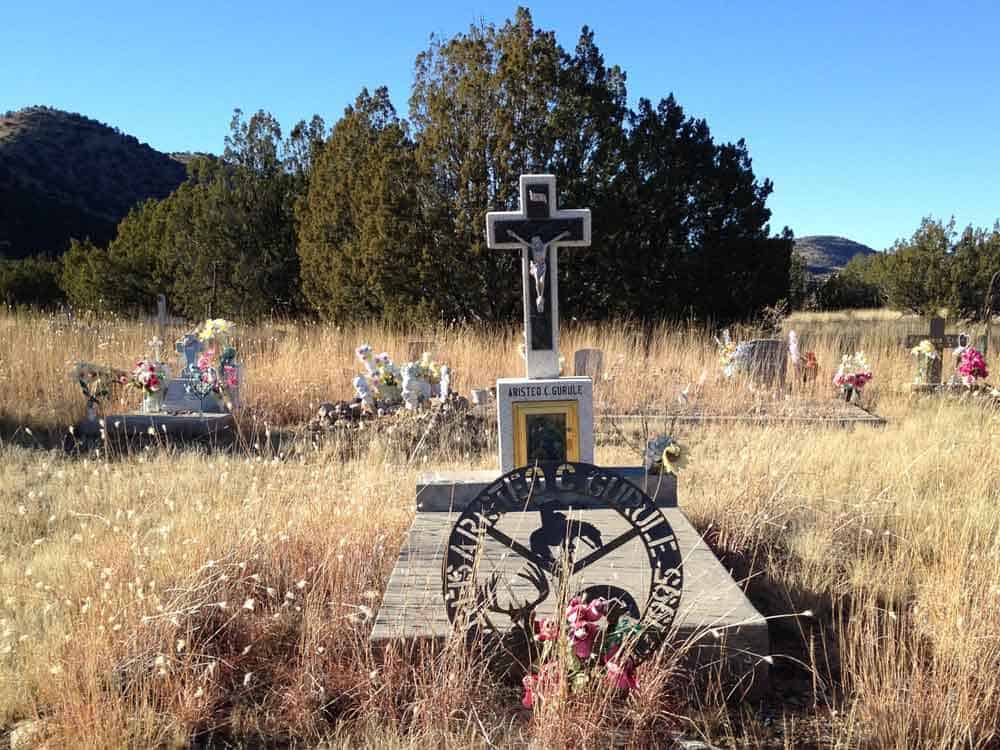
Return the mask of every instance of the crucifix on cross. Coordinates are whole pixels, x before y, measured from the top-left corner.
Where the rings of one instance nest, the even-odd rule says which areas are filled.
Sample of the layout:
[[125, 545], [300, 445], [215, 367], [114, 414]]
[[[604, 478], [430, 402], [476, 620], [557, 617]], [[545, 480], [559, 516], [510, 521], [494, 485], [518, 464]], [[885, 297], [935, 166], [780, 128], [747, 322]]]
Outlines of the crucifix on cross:
[[555, 175], [520, 175], [520, 210], [488, 212], [486, 217], [487, 245], [490, 249], [520, 249], [522, 253], [526, 369], [528, 378], [559, 377], [558, 280], [558, 246], [589, 246], [591, 237], [591, 217], [589, 209], [557, 209]]

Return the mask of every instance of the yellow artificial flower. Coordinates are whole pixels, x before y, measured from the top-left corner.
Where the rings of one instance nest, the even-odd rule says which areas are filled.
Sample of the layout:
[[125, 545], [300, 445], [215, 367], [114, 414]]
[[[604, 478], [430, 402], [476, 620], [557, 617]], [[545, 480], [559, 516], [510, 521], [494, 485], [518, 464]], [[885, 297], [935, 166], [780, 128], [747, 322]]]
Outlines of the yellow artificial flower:
[[225, 319], [207, 319], [198, 334], [198, 338], [203, 341], [209, 340], [215, 338], [220, 338], [228, 336], [232, 331], [233, 327], [233, 323]]
[[676, 475], [680, 465], [682, 453], [681, 448], [676, 442], [672, 442], [662, 451], [661, 461], [662, 467], [665, 473]]

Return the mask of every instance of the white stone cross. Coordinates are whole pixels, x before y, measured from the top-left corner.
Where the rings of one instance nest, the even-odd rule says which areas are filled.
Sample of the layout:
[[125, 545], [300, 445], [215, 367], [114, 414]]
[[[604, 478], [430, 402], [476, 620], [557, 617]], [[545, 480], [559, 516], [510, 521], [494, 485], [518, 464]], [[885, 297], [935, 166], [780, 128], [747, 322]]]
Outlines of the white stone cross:
[[555, 378], [559, 376], [558, 259], [558, 246], [589, 246], [591, 241], [591, 215], [589, 209], [557, 209], [555, 175], [520, 175], [520, 207], [518, 211], [488, 212], [486, 217], [487, 245], [490, 249], [522, 249], [522, 273], [524, 313], [526, 374], [528, 378]]

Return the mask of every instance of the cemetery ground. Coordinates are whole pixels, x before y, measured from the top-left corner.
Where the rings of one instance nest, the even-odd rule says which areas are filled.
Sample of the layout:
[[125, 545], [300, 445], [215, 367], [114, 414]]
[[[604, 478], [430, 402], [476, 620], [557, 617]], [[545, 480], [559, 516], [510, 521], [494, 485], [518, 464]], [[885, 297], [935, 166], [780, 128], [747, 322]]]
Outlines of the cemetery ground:
[[[187, 743], [345, 747], [668, 746], [672, 738], [700, 739], [718, 747], [999, 747], [1000, 738], [1000, 417], [972, 400], [914, 396], [900, 386], [912, 380], [913, 363], [901, 340], [926, 328], [923, 320], [886, 316], [793, 320], [804, 350], [815, 350], [821, 368], [817, 382], [788, 402], [755, 395], [722, 380], [711, 336], [701, 327], [567, 326], [563, 353], [590, 346], [605, 351], [604, 374], [594, 387], [597, 413], [676, 412], [684, 388], [689, 407], [713, 414], [781, 413], [806, 399], [827, 404], [834, 395], [829, 383], [842, 351], [863, 349], [876, 377], [865, 390], [865, 405], [889, 420], [883, 428], [835, 429], [795, 422], [674, 424], [672, 431], [688, 451], [678, 482], [679, 504], [770, 622], [772, 678], [766, 694], [742, 704], [714, 685], [709, 673], [692, 674], [669, 648], [639, 671], [640, 686], [624, 701], [602, 690], [548, 703], [534, 713], [521, 709], [519, 685], [490, 675], [460, 643], [436, 651], [372, 653], [367, 639], [386, 581], [414, 513], [413, 486], [422, 470], [493, 467], [496, 447], [461, 441], [419, 451], [386, 432], [361, 429], [315, 441], [304, 426], [322, 402], [348, 397], [356, 344], [365, 340], [402, 358], [411, 338], [433, 338], [437, 360], [450, 363], [461, 393], [518, 369], [518, 330], [399, 332], [375, 325], [347, 331], [320, 325], [272, 324], [244, 330], [238, 342], [245, 366], [243, 442], [227, 451], [182, 450], [165, 437], [126, 454], [67, 456], [60, 449], [62, 432], [84, 416], [83, 400], [65, 373], [77, 358], [125, 367], [142, 352], [155, 327], [123, 319], [82, 320], [8, 313], [0, 318], [0, 430], [0, 728], [36, 718], [51, 747], [184, 747]], [[595, 464], [609, 466], [637, 463], [638, 448], [609, 434], [598, 442]]]

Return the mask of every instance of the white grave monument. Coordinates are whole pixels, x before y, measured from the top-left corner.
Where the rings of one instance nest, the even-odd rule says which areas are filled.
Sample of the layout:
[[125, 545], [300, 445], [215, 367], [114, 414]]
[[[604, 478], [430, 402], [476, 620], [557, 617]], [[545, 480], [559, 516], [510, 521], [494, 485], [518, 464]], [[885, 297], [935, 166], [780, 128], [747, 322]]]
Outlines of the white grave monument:
[[522, 272], [526, 378], [499, 378], [497, 385], [500, 466], [502, 473], [536, 461], [555, 460], [593, 462], [593, 385], [590, 377], [560, 377], [558, 279], [558, 247], [590, 246], [591, 237], [591, 215], [589, 209], [558, 209], [554, 175], [521, 175], [520, 180], [520, 209], [516, 211], [488, 212], [486, 219], [488, 247], [492, 249], [514, 249], [522, 252]]

